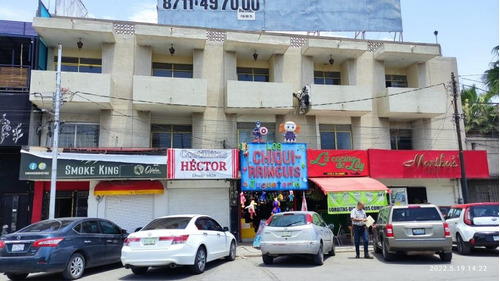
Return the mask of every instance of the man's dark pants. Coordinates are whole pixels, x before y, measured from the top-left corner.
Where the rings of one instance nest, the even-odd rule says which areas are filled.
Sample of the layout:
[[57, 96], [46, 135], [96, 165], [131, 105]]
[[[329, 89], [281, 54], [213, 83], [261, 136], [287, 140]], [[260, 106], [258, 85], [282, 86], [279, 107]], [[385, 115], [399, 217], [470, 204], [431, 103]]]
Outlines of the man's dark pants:
[[358, 258], [360, 253], [359, 252], [360, 240], [361, 236], [363, 239], [364, 253], [365, 257], [369, 255], [368, 248], [368, 231], [367, 231], [365, 226], [360, 226], [354, 225], [354, 239], [356, 254]]

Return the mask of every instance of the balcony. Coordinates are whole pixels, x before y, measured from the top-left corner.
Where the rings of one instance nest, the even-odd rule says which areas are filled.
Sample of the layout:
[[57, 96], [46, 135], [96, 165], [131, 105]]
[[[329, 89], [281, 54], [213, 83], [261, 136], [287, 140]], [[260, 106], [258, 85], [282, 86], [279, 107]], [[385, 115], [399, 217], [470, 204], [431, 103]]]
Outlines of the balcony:
[[170, 113], [185, 113], [204, 112], [207, 105], [207, 81], [203, 79], [175, 78], [140, 76], [135, 75], [133, 79], [133, 105], [135, 110], [148, 111], [155, 113], [161, 113], [167, 111]]
[[336, 64], [340, 65], [349, 59], [356, 59], [368, 50], [368, 43], [363, 41], [358, 41], [343, 39], [322, 39], [308, 38], [302, 49], [302, 55], [313, 57], [315, 63], [327, 63], [331, 54]]
[[[64, 102], [60, 109], [62, 113], [66, 112], [77, 113], [89, 113], [98, 112], [104, 109], [111, 109], [111, 104], [110, 100], [111, 92], [111, 78], [110, 74], [83, 73], [73, 72], [61, 72], [61, 88], [67, 89], [67, 92], [62, 91], [62, 99]], [[30, 101], [42, 109], [52, 110], [53, 106], [53, 95], [56, 91], [56, 71], [38, 71], [32, 70], [31, 76]]]
[[424, 63], [430, 60], [435, 57], [440, 56], [440, 49], [439, 45], [427, 44], [415, 44], [407, 43], [403, 44], [393, 43], [383, 43], [374, 53], [374, 58], [378, 60], [383, 61], [386, 67], [405, 68], [415, 63]]
[[378, 104], [378, 113], [379, 117], [386, 117], [395, 120], [407, 121], [424, 118], [433, 118], [445, 114], [446, 104], [446, 90], [441, 86], [436, 86], [436, 87], [417, 89], [419, 88], [386, 88], [377, 100]]
[[226, 107], [225, 112], [232, 114], [236, 113], [249, 114], [271, 114], [275, 115], [280, 114], [285, 114], [293, 109], [293, 92], [292, 85], [285, 83], [259, 82], [239, 81], [229, 80], [227, 81], [226, 94]]
[[372, 111], [371, 87], [365, 86], [330, 85], [317, 85], [313, 84], [311, 87], [310, 99], [311, 97], [311, 108], [307, 115], [341, 116], [360, 117]]

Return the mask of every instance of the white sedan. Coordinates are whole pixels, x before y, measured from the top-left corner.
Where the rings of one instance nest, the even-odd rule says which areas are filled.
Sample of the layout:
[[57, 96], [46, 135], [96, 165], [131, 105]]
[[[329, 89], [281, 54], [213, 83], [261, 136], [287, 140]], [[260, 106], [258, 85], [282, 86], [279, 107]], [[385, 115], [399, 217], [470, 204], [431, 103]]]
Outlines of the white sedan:
[[233, 261], [236, 256], [236, 240], [233, 234], [230, 233], [227, 227], [221, 227], [219, 223], [209, 216], [203, 215], [177, 215], [173, 216], [166, 216], [155, 219], [139, 231], [131, 234], [125, 239], [121, 255], [121, 261], [125, 268], [130, 268], [134, 274], [145, 274], [149, 267], [161, 267], [168, 266], [173, 267], [185, 265], [190, 266], [191, 271], [195, 274], [199, 274], [204, 272], [206, 263], [223, 257], [229, 261]]

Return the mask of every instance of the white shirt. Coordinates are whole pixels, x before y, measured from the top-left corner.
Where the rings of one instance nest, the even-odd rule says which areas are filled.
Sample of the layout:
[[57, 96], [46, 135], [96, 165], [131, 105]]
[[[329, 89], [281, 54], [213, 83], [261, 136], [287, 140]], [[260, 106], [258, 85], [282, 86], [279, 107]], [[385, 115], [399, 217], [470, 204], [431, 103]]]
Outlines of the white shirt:
[[[351, 216], [350, 214], [351, 219], [355, 219], [354, 218], [358, 219], [362, 219], [366, 218], [366, 214], [364, 210], [365, 209], [358, 210], [357, 207], [356, 207], [351, 210]], [[361, 226], [365, 225], [365, 223], [361, 221], [356, 221], [352, 220], [352, 224], [355, 225]]]

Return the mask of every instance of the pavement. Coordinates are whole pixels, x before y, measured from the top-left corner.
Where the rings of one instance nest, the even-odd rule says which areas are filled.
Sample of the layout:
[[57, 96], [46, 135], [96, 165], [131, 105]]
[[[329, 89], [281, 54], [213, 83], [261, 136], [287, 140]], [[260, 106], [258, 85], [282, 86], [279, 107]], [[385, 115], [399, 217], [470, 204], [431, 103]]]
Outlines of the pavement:
[[[236, 253], [237, 257], [259, 257], [262, 255], [261, 250], [254, 247], [252, 242], [239, 242], [237, 247], [237, 251]], [[335, 251], [336, 253], [345, 252], [355, 252], [355, 250], [354, 245], [349, 245], [347, 246], [337, 246], [335, 247]]]

